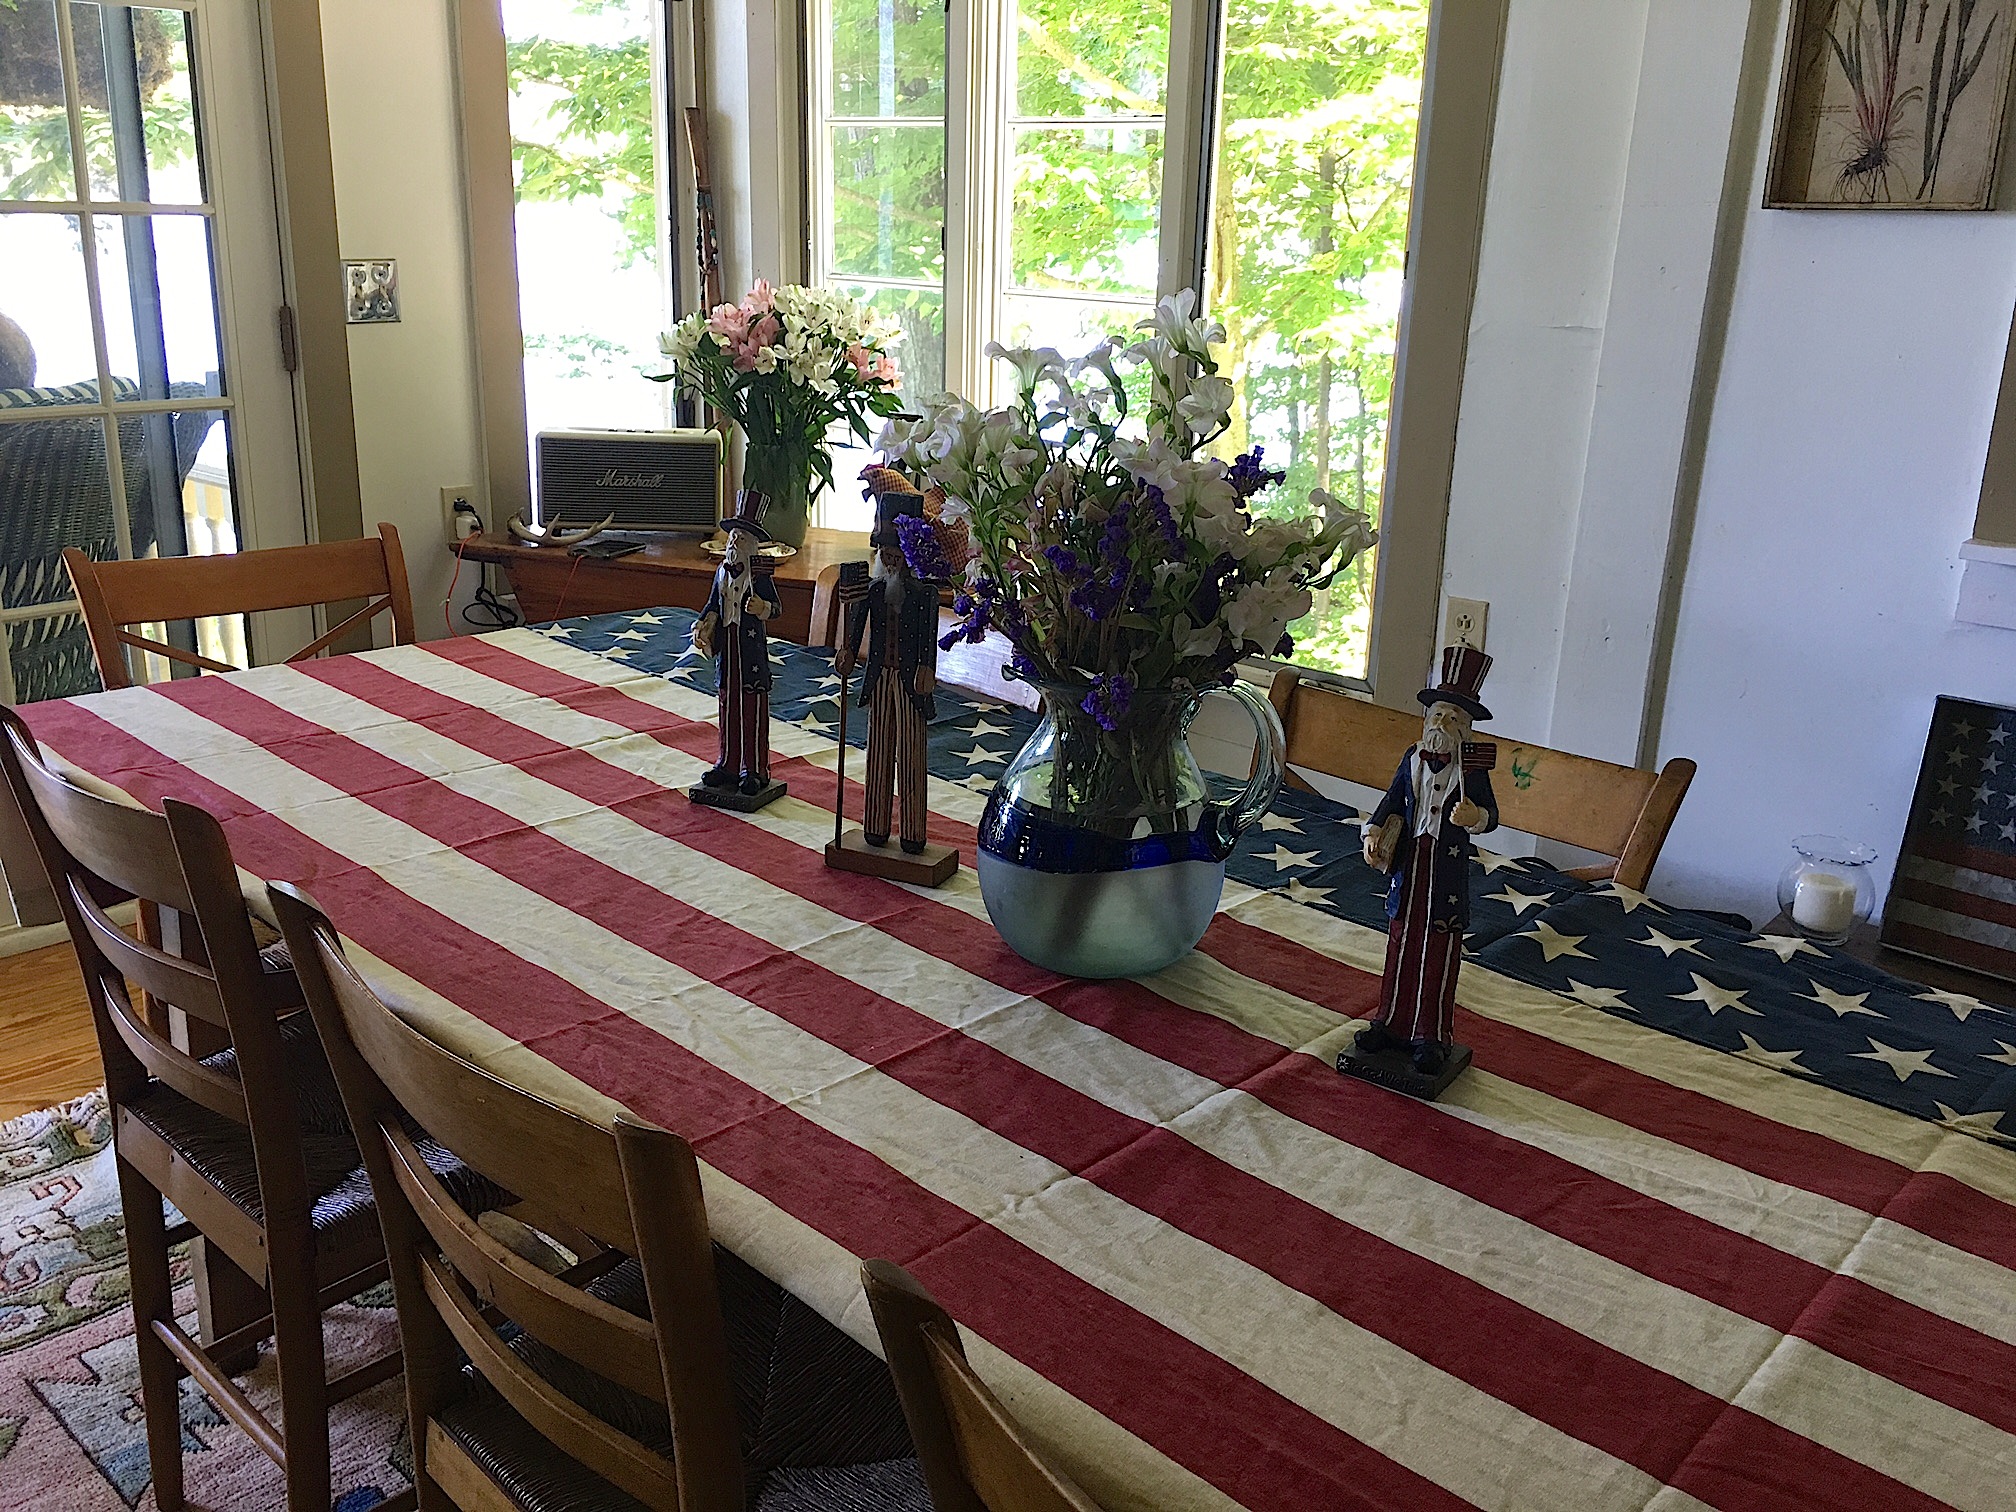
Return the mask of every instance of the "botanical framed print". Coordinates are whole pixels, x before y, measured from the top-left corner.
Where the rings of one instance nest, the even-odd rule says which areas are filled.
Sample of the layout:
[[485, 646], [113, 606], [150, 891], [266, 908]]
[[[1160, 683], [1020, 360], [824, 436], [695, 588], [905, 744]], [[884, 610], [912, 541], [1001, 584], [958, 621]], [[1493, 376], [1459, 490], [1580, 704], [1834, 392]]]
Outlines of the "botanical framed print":
[[2016, 51], [2016, 0], [1794, 0], [1764, 204], [1767, 208], [1988, 209], [1995, 186]]

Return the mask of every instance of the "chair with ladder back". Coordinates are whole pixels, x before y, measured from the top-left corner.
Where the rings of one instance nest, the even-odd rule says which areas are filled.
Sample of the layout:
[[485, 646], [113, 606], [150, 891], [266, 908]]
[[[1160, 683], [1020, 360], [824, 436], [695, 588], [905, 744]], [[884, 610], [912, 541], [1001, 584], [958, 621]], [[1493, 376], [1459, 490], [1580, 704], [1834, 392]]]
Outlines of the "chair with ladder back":
[[[258, 949], [222, 825], [204, 809], [168, 798], [158, 813], [87, 792], [53, 769], [16, 713], [0, 708], [0, 764], [49, 876], [80, 961], [104, 1065], [125, 1228], [146, 1432], [157, 1507], [167, 1512], [184, 1505], [178, 1381], [184, 1373], [284, 1471], [289, 1512], [326, 1512], [330, 1505], [328, 1410], [400, 1369], [396, 1350], [327, 1381], [321, 1313], [385, 1278], [384, 1251], [369, 1185], [297, 979], [283, 952]], [[240, 1291], [228, 1330], [202, 1344], [178, 1323], [172, 1296], [170, 1246], [200, 1236], [208, 1271]], [[276, 1428], [233, 1378], [234, 1366], [270, 1337], [275, 1345], [282, 1423]], [[126, 898], [143, 901], [143, 918], [177, 920], [178, 952], [161, 948], [158, 926], [130, 935], [106, 910]], [[436, 1152], [436, 1163], [468, 1200], [508, 1200], [473, 1183]], [[188, 1045], [204, 1029], [229, 1041], [225, 1049], [200, 1058]], [[186, 1221], [166, 1227], [164, 1198]]]
[[[392, 1014], [352, 967], [329, 920], [297, 890], [277, 883], [270, 890], [378, 1192], [405, 1353], [412, 1449], [422, 1512], [639, 1512], [926, 1512], [927, 1504], [889, 1372], [872, 1354], [745, 1264], [711, 1244], [697, 1161], [687, 1142], [662, 1128], [621, 1117], [606, 1128], [487, 1073]], [[571, 1253], [545, 1266], [496, 1238], [452, 1201], [416, 1148], [414, 1130], [422, 1127], [472, 1167], [522, 1197], [534, 1234], [559, 1237]]]
[[956, 1324], [931, 1294], [905, 1270], [886, 1260], [868, 1260], [862, 1267], [863, 1286], [903, 1405], [935, 1512], [1101, 1512], [1096, 1502], [1045, 1457], [968, 1362]]
[[352, 602], [361, 598], [366, 602], [286, 660], [303, 661], [325, 652], [380, 613], [390, 612], [394, 644], [411, 644], [415, 638], [413, 607], [397, 529], [385, 522], [374, 538], [201, 557], [151, 558], [128, 561], [98, 561], [74, 547], [64, 553], [104, 687], [111, 689], [133, 685], [126, 654], [129, 647], [206, 671], [239, 671], [222, 661], [136, 633], [130, 627]]
[[[1676, 756], [1655, 773], [1534, 745], [1497, 738], [1498, 764], [1492, 781], [1504, 827], [1582, 848], [1614, 859], [1567, 871], [1582, 880], [1606, 880], [1642, 893], [1697, 769], [1694, 760]], [[1406, 749], [1421, 736], [1420, 714], [1393, 710], [1305, 679], [1292, 669], [1277, 670], [1269, 695], [1286, 732], [1289, 785], [1308, 792], [1316, 790], [1291, 769], [1298, 767], [1382, 791], [1390, 784]]]

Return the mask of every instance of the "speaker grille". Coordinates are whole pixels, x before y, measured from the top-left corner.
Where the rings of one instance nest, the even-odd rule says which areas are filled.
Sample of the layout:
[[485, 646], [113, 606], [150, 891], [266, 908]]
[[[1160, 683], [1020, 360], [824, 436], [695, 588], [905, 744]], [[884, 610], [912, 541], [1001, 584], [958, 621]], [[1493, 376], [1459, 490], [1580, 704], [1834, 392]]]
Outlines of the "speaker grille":
[[613, 512], [615, 529], [698, 532], [713, 532], [722, 516], [719, 436], [712, 431], [540, 433], [536, 439], [540, 524], [593, 524]]

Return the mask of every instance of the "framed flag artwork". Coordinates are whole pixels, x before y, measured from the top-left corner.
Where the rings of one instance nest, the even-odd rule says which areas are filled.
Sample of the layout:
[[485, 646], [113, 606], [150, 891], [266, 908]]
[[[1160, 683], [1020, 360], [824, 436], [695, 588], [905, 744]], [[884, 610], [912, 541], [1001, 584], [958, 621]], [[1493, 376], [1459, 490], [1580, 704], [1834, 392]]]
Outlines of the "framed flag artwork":
[[1890, 948], [2009, 980], [2016, 980], [2016, 709], [1941, 696], [1937, 704], [1884, 915], [1881, 939]]

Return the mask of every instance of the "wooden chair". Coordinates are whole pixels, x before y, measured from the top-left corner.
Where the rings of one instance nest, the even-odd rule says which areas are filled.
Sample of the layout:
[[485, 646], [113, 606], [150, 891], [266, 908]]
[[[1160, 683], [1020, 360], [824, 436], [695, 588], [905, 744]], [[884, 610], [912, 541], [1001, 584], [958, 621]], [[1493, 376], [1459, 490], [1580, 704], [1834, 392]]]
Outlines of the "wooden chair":
[[936, 1512], [1100, 1512], [1099, 1504], [1047, 1461], [967, 1361], [956, 1325], [935, 1298], [905, 1270], [888, 1261], [871, 1259], [862, 1266], [863, 1283], [902, 1403]]
[[396, 528], [382, 523], [376, 538], [204, 557], [151, 558], [131, 561], [97, 561], [77, 548], [63, 554], [88, 629], [101, 680], [107, 689], [132, 686], [125, 650], [128, 646], [208, 671], [238, 671], [228, 664], [133, 633], [131, 626], [367, 600], [361, 606], [287, 660], [300, 661], [314, 657], [380, 613], [390, 610], [395, 644], [411, 644], [415, 638], [414, 619], [403, 554]]
[[[116, 803], [76, 787], [49, 767], [14, 711], [0, 709], [0, 761], [59, 902], [80, 962], [105, 1069], [126, 1235], [146, 1431], [157, 1507], [169, 1512], [184, 1505], [178, 1383], [184, 1372], [284, 1471], [290, 1512], [326, 1512], [330, 1505], [329, 1408], [399, 1371], [396, 1351], [327, 1383], [320, 1313], [384, 1278], [383, 1248], [365, 1177], [327, 1066], [289, 964], [257, 948], [223, 828], [203, 809], [168, 799], [161, 814]], [[208, 1259], [264, 1309], [205, 1347], [180, 1326], [171, 1297], [169, 1246], [200, 1235]], [[270, 1336], [276, 1347], [283, 1427], [275, 1428], [231, 1377], [227, 1362], [245, 1357]], [[127, 934], [105, 910], [129, 896], [183, 921], [179, 955]], [[200, 1060], [174, 1041], [170, 1010], [228, 1036], [229, 1048]], [[188, 1221], [165, 1226], [164, 1196]]]
[[[1499, 738], [1497, 766], [1491, 777], [1504, 826], [1615, 858], [1608, 863], [1572, 869], [1567, 874], [1586, 880], [1613, 880], [1620, 886], [1643, 892], [1697, 768], [1693, 760], [1674, 757], [1657, 773]], [[1389, 786], [1405, 751], [1421, 734], [1419, 715], [1390, 709], [1302, 679], [1292, 670], [1277, 671], [1269, 695], [1286, 731], [1289, 764], [1383, 791]], [[1306, 791], [1314, 789], [1291, 771], [1289, 784]]]
[[[405, 1351], [412, 1441], [420, 1507], [519, 1512], [643, 1507], [671, 1512], [760, 1512], [774, 1487], [765, 1468], [745, 1479], [744, 1434], [757, 1439], [746, 1381], [778, 1366], [778, 1339], [738, 1312], [736, 1328], [724, 1327], [722, 1294], [743, 1295], [755, 1273], [712, 1248], [697, 1164], [689, 1145], [670, 1131], [622, 1118], [608, 1130], [486, 1073], [408, 1025], [386, 1008], [350, 965], [331, 924], [300, 891], [276, 883], [270, 891], [361, 1143], [380, 1206]], [[495, 1239], [442, 1190], [428, 1136], [522, 1199], [536, 1231], [563, 1236], [582, 1261], [555, 1274]], [[907, 1457], [888, 1475], [808, 1467], [804, 1452], [782, 1449], [779, 1477], [790, 1507], [922, 1509], [922, 1484]], [[836, 1342], [870, 1369], [867, 1378], [844, 1366], [820, 1383], [851, 1410], [879, 1375], [888, 1421], [900, 1435], [901, 1417], [886, 1370], [865, 1350], [826, 1325], [818, 1363], [829, 1366]], [[831, 1420], [808, 1426], [809, 1441], [832, 1445]], [[771, 1289], [753, 1311], [766, 1317], [786, 1295]]]

